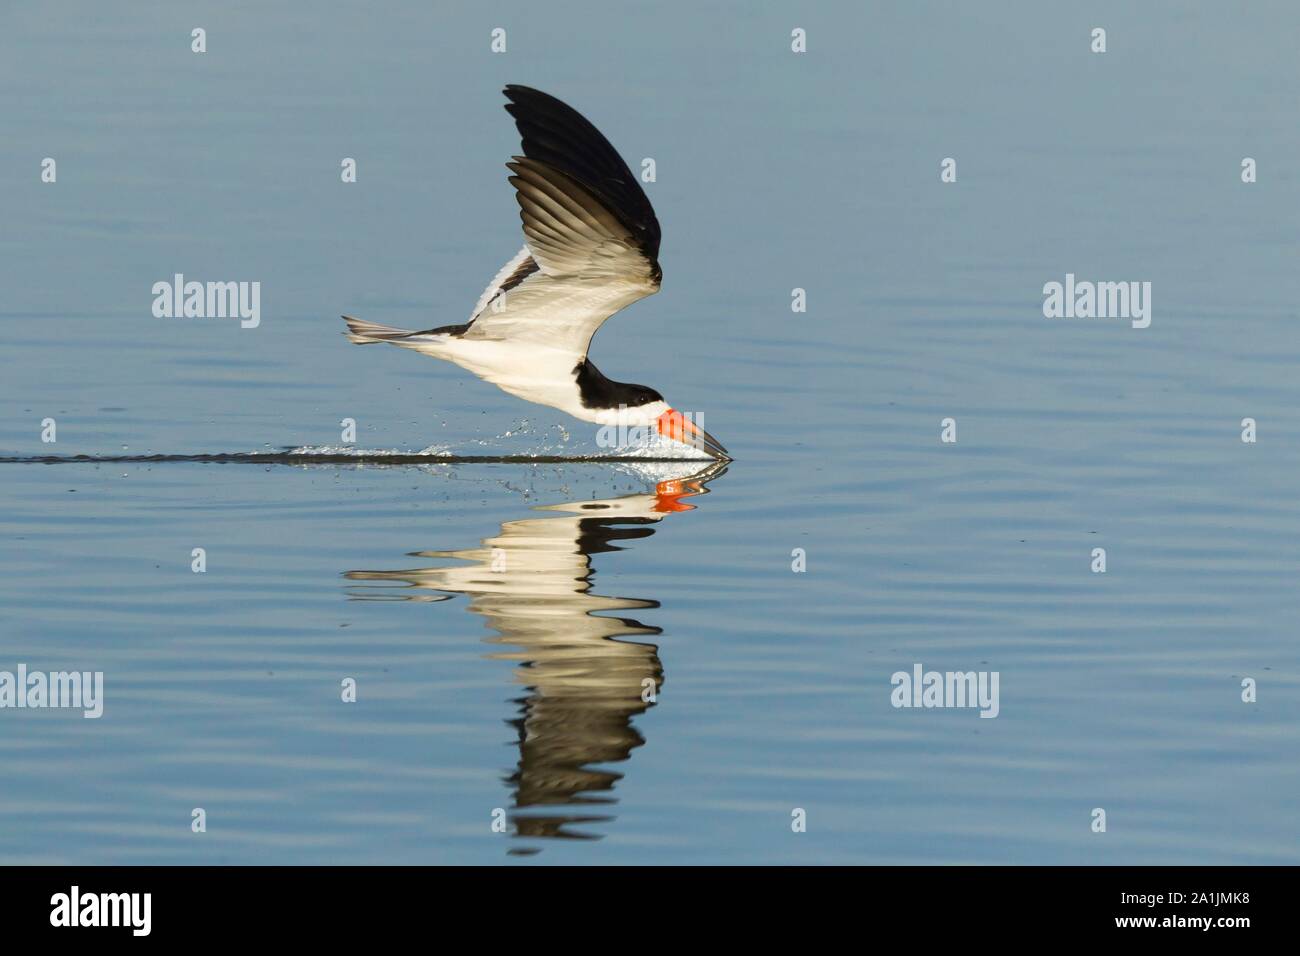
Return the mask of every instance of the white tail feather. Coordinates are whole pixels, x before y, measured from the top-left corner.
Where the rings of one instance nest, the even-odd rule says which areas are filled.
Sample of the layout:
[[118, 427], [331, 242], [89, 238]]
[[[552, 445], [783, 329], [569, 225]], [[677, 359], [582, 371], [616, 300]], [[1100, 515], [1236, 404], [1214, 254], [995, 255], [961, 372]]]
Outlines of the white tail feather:
[[386, 326], [344, 315], [342, 317], [349, 327], [346, 334], [351, 342], [355, 344], [372, 344], [384, 342], [411, 335], [411, 331]]

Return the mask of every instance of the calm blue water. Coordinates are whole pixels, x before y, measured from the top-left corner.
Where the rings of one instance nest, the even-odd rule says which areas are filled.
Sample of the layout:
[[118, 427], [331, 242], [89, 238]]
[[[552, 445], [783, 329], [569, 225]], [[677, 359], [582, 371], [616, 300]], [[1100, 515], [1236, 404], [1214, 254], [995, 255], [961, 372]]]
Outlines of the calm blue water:
[[[522, 82], [562, 96], [592, 119], [632, 164], [654, 158], [665, 286], [602, 329], [591, 355], [610, 377], [650, 384], [703, 419], [737, 458], [725, 474], [678, 488], [644, 468], [594, 463], [330, 467], [198, 463], [0, 464], [0, 670], [103, 670], [105, 712], [0, 709], [0, 863], [1296, 863], [1300, 781], [1300, 660], [1296, 651], [1300, 364], [1296, 14], [1288, 4], [1099, 6], [827, 3], [795, 12], [748, 5], [424, 4], [289, 6], [162, 3], [11, 6], [0, 13], [0, 211], [0, 456], [242, 452], [339, 444], [341, 419], [356, 419], [358, 448], [580, 455], [594, 450], [594, 429], [499, 393], [456, 368], [395, 349], [354, 349], [341, 335], [340, 312], [412, 328], [463, 321], [486, 281], [521, 243], [503, 163], [519, 148], [499, 87]], [[261, 323], [153, 318], [151, 285], [179, 271], [191, 279], [261, 281]], [[1043, 284], [1065, 278], [1151, 281], [1153, 323], [1043, 318]], [[891, 707], [892, 673], [925, 668], [1000, 673], [1000, 715]], [[1107, 28], [1108, 53], [1088, 52], [1092, 27]], [[357, 159], [358, 183], [340, 183], [341, 158]], [[791, 28], [807, 30], [808, 53], [790, 53]], [[190, 53], [192, 28], [207, 29], [208, 53]], [[489, 52], [492, 28], [506, 28], [508, 53]], [[1242, 157], [1258, 161], [1258, 183], [1240, 182]], [[57, 160], [57, 183], [40, 182], [42, 158]], [[957, 159], [957, 182], [939, 182], [944, 157]], [[1258, 421], [1258, 442], [1241, 442], [1242, 418]], [[793, 288], [806, 289], [807, 313], [790, 312]]]

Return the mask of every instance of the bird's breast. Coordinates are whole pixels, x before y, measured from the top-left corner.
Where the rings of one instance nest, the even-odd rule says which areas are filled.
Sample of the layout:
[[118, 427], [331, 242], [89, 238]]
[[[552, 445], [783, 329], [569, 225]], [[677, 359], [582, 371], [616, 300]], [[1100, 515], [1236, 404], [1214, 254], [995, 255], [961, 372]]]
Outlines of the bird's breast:
[[477, 339], [465, 338], [455, 343], [449, 351], [448, 358], [461, 367], [510, 394], [523, 400], [556, 408], [587, 421], [597, 421], [583, 412], [574, 369], [583, 359], [571, 351], [515, 343], [508, 340]]

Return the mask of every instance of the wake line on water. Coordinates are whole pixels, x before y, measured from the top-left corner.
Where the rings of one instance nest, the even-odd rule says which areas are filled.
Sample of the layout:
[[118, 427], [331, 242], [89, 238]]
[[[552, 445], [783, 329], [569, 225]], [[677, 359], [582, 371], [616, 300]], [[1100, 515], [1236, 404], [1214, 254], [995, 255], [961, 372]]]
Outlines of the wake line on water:
[[349, 451], [290, 449], [280, 452], [245, 452], [178, 454], [0, 456], [0, 464], [114, 464], [137, 463], [208, 463], [294, 465], [366, 465], [562, 464], [567, 463], [601, 464], [709, 462], [713, 459], [700, 457], [628, 455], [485, 454], [473, 455], [385, 450], [363, 450]]

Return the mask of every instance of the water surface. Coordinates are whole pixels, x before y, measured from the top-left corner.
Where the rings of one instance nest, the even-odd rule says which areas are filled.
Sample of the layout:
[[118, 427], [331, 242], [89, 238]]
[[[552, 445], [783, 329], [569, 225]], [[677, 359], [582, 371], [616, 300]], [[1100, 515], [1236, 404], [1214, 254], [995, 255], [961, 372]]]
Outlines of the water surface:
[[[340, 335], [342, 311], [407, 328], [459, 322], [520, 238], [503, 164], [519, 146], [498, 90], [524, 82], [571, 100], [634, 164], [653, 156], [665, 287], [600, 331], [592, 357], [609, 376], [649, 384], [704, 420], [738, 460], [713, 477], [586, 462], [437, 463], [399, 467], [144, 461], [0, 465], [0, 668], [104, 670], [105, 713], [0, 710], [0, 863], [1296, 863], [1300, 780], [1296, 474], [1300, 473], [1297, 182], [1293, 8], [1103, 4], [1085, 13], [1037, 4], [824, 4], [796, 13], [733, 3], [636, 7], [399, 4], [299, 12], [256, 4], [67, 4], [0, 14], [0, 88], [9, 122], [0, 151], [0, 457], [241, 453], [339, 445], [342, 419], [356, 420], [358, 448], [568, 457], [595, 452], [594, 429], [498, 393], [455, 368], [393, 349], [355, 349]], [[153, 318], [150, 286], [173, 275], [262, 282], [262, 324]], [[1153, 282], [1152, 325], [1043, 318], [1042, 285], [1065, 277]], [[892, 708], [890, 676], [919, 662], [932, 669], [999, 671], [1001, 713]], [[1110, 52], [1089, 54], [1088, 32], [1106, 25]], [[509, 29], [509, 53], [488, 52], [494, 26]], [[209, 53], [189, 52], [192, 27], [208, 29]], [[358, 183], [339, 183], [341, 158], [358, 159]], [[38, 181], [42, 157], [58, 159], [57, 184]], [[808, 54], [788, 50], [793, 26], [808, 30]], [[939, 183], [942, 158], [957, 158], [958, 182]], [[1258, 160], [1259, 182], [1239, 181], [1244, 156]], [[1258, 681], [1258, 702], [1241, 702], [1242, 678]], [[790, 312], [793, 288], [807, 290], [807, 313]], [[1258, 421], [1258, 442], [1240, 441], [1244, 417]], [[57, 444], [40, 442], [44, 418], [57, 420]], [[1107, 833], [1090, 832], [1095, 807], [1107, 809]], [[190, 832], [194, 807], [206, 809], [207, 833]], [[1089, 571], [1096, 547], [1107, 549], [1107, 573]]]

